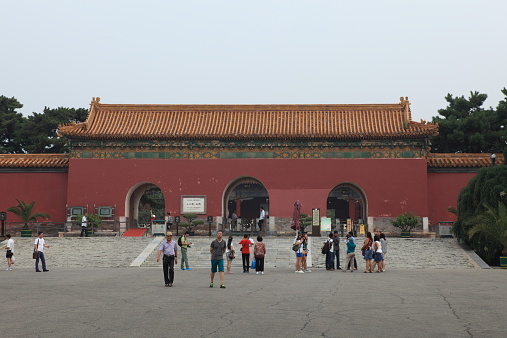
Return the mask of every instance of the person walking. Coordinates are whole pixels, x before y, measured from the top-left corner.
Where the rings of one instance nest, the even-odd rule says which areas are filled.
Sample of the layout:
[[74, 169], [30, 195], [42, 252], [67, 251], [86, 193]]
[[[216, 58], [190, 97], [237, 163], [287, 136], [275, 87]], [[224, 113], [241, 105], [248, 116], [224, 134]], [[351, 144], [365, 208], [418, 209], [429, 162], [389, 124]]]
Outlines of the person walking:
[[259, 274], [264, 274], [264, 259], [266, 252], [266, 246], [263, 240], [262, 236], [258, 235], [260, 236], [257, 236], [257, 241], [254, 245], [253, 252], [254, 250], [254, 257], [256, 261], [256, 265], [255, 267], [257, 276]]
[[88, 237], [87, 232], [87, 217], [85, 213], [82, 217], [81, 222], [81, 228], [82, 226], [80, 237], [83, 237], [83, 234], [86, 237]]
[[232, 243], [233, 239], [232, 235], [231, 237], [230, 235], [228, 239], [226, 254], [227, 262], [227, 274], [234, 274], [231, 272], [231, 268], [232, 262], [235, 257], [235, 251]]
[[10, 234], [7, 234], [6, 237], [7, 241], [6, 252], [6, 256], [8, 267], [6, 270], [11, 271], [12, 269], [12, 262], [13, 264], [12, 258], [14, 254], [14, 240], [12, 239]]
[[[333, 236], [333, 249], [334, 258], [336, 262], [336, 268], [337, 270], [341, 270], [340, 263], [340, 258], [339, 260], [340, 254], [340, 248], [339, 243], [340, 245], [340, 239], [338, 231], [334, 231]], [[334, 268], [334, 263], [333, 266]]]
[[50, 248], [50, 246], [45, 244], [45, 241], [43, 237], [43, 232], [39, 230], [38, 235], [38, 236], [34, 243], [34, 250], [37, 254], [37, 256], [35, 264], [35, 271], [37, 272], [41, 272], [41, 270], [39, 270], [39, 260], [41, 261], [42, 265], [42, 271], [46, 272], [50, 271], [46, 268], [46, 264], [44, 254], [44, 248]]
[[243, 273], [249, 273], [249, 267], [250, 247], [251, 243], [248, 234], [244, 234], [243, 238], [239, 243], [242, 247], [241, 253], [242, 252]]
[[214, 285], [214, 276], [218, 269], [220, 276], [220, 288], [225, 288], [224, 281], [224, 272], [223, 255], [226, 250], [226, 243], [222, 239], [223, 233], [219, 230], [217, 233], [217, 238], [212, 242], [210, 246], [211, 260], [211, 269], [210, 278], [211, 280], [210, 285], [211, 289]]
[[347, 234], [346, 247], [347, 245], [347, 254], [344, 272], [350, 267], [350, 271], [352, 272], [354, 271], [353, 262], [355, 258], [355, 253], [356, 243], [349, 238], [353, 237], [349, 234]]
[[177, 263], [178, 250], [178, 246], [175, 241], [172, 240], [173, 237], [172, 232], [166, 232], [166, 241], [163, 241], [159, 247], [156, 261], [158, 262], [160, 261], [160, 257], [163, 253], [163, 271], [164, 275], [165, 287], [172, 287], [174, 279], [174, 264]]
[[189, 267], [187, 252], [188, 249], [192, 242], [189, 242], [187, 238], [190, 236], [190, 232], [186, 231], [184, 235], [181, 238], [181, 257], [182, 255], [181, 262], [181, 270], [190, 270], [193, 269]]
[[330, 232], [329, 237], [326, 241], [325, 245], [329, 246], [328, 247], [328, 251], [326, 253], [326, 270], [330, 271], [334, 271], [334, 256], [333, 239], [334, 235]]
[[373, 270], [372, 264], [373, 256], [373, 249], [372, 251], [373, 240], [371, 232], [367, 232], [367, 236], [365, 240], [361, 249], [366, 263], [366, 265], [364, 273], [371, 273]]

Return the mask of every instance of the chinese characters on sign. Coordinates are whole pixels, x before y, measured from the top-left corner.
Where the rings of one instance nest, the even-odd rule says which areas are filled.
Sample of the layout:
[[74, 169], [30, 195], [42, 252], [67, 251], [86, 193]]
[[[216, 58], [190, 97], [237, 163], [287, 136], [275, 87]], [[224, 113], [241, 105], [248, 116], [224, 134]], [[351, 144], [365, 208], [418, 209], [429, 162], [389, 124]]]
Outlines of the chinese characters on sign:
[[184, 213], [188, 213], [205, 214], [206, 212], [206, 196], [182, 196], [181, 199], [181, 212]]

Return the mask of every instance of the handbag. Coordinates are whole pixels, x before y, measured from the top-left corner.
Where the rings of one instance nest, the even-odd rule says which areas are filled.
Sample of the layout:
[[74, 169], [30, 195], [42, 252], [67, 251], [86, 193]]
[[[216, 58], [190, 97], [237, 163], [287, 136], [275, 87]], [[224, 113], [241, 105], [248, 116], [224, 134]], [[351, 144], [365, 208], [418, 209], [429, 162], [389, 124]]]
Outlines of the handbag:
[[[38, 258], [38, 254], [35, 248], [34, 247], [33, 255], [33, 259], [37, 259]], [[37, 240], [37, 248], [38, 246], [39, 240]]]
[[230, 250], [232, 251], [229, 251], [228, 256], [229, 259], [231, 260], [235, 259], [234, 251]]
[[252, 260], [251, 267], [251, 269], [255, 269], [256, 267], [256, 261], [254, 260]]

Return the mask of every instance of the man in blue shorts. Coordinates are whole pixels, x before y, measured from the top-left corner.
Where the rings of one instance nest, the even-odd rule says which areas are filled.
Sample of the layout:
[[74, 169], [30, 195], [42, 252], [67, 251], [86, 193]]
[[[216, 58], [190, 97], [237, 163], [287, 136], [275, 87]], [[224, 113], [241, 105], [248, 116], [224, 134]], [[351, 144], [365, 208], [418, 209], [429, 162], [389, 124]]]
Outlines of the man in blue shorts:
[[217, 239], [212, 242], [210, 247], [211, 259], [211, 270], [210, 279], [211, 277], [210, 287], [213, 287], [214, 276], [217, 271], [220, 273], [220, 288], [225, 288], [224, 281], [224, 270], [223, 255], [226, 250], [226, 242], [222, 240], [222, 231], [217, 231]]

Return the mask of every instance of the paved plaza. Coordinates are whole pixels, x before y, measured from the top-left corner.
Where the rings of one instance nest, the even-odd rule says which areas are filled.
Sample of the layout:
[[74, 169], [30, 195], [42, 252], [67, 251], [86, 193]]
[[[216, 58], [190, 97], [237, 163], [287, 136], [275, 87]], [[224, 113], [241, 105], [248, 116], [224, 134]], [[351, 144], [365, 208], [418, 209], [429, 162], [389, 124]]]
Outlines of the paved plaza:
[[[480, 269], [455, 242], [434, 240], [404, 241], [391, 239], [392, 264], [385, 273], [362, 273], [365, 264], [359, 259], [359, 269], [354, 273], [313, 268], [311, 273], [295, 274], [292, 268], [267, 266], [265, 275], [241, 274], [240, 260], [236, 259], [232, 275], [225, 275], [226, 289], [209, 288], [209, 267], [196, 267], [188, 272], [176, 269], [174, 287], [165, 288], [161, 266], [145, 267], [127, 267], [153, 242], [152, 238], [130, 238], [86, 239], [48, 238], [47, 260], [49, 272], [35, 273], [29, 254], [20, 254], [30, 248], [30, 239], [17, 238], [17, 250], [21, 256], [13, 271], [5, 271], [5, 262], [1, 263], [0, 282], [3, 297], [0, 333], [2, 337], [160, 337], [319, 337], [504, 337], [506, 330], [507, 293], [504, 289], [507, 271], [498, 269]], [[411, 253], [406, 256], [396, 252], [394, 243]], [[444, 248], [435, 255], [434, 244]], [[406, 264], [401, 258], [412, 260]], [[147, 255], [151, 261], [152, 253]]]
[[497, 269], [468, 269], [456, 270], [434, 269], [393, 269], [383, 273], [338, 272], [315, 269], [310, 273], [296, 274], [286, 269], [267, 269], [265, 275], [235, 273], [226, 277], [226, 289], [209, 288], [209, 269], [197, 268], [190, 271], [176, 270], [174, 288], [164, 288], [161, 268], [52, 268], [48, 273], [36, 273], [31, 269], [19, 269], [12, 271], [0, 271], [3, 310], [0, 330], [2, 337], [256, 337], [367, 337], [503, 337], [507, 331], [505, 316], [507, 297], [505, 290], [505, 271]]

